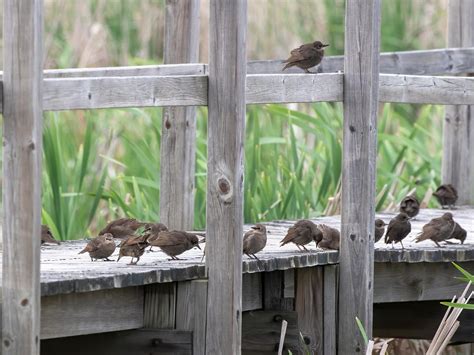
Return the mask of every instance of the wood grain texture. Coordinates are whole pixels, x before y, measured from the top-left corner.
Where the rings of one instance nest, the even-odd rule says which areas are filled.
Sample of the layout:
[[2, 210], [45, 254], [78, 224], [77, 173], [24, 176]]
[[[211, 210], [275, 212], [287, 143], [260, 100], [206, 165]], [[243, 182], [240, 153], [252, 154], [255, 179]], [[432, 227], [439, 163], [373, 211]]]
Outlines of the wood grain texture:
[[177, 288], [176, 317], [176, 329], [181, 330], [188, 330], [192, 331], [193, 346], [192, 353], [195, 355], [205, 355], [206, 324], [207, 288], [208, 284], [207, 280], [195, 280], [178, 283]]
[[265, 272], [263, 275], [263, 308], [266, 310], [271, 310], [294, 311], [294, 281], [293, 284], [293, 297], [285, 297], [285, 271], [273, 271], [271, 272]]
[[207, 315], [206, 352], [212, 354], [224, 351], [233, 354], [241, 353], [242, 283], [243, 188], [243, 150], [245, 127], [246, 37], [247, 15], [247, 0], [210, 0], [209, 46], [208, 145], [206, 240], [210, 240], [206, 250], [206, 260], [209, 278]]
[[[161, 146], [160, 153], [160, 222], [165, 224], [171, 230], [189, 230], [193, 228], [194, 220], [194, 202], [196, 118], [196, 107], [172, 107], [163, 109]], [[198, 62], [199, 47], [199, 0], [167, 0], [165, 15], [164, 62], [168, 64]]]
[[139, 328], [143, 327], [143, 287], [132, 287], [122, 289], [95, 291], [91, 292], [43, 297], [41, 301], [41, 339], [56, 338], [114, 331]]
[[324, 267], [323, 315], [323, 355], [336, 355], [337, 351], [337, 306], [338, 294], [337, 290], [338, 282], [338, 277], [337, 275], [338, 265], [329, 265]]
[[145, 286], [144, 305], [143, 311], [144, 317], [144, 326], [149, 328], [170, 329], [174, 329], [176, 320], [176, 297], [177, 299], [176, 283], [171, 283], [153, 284]]
[[263, 290], [262, 273], [248, 273], [242, 275], [242, 311], [258, 310], [263, 308]]
[[[443, 135], [443, 145], [442, 178], [443, 183], [448, 183], [452, 184], [457, 188], [459, 196], [458, 203], [463, 204], [474, 203], [474, 154], [471, 153], [474, 151], [474, 102], [470, 101], [470, 105], [454, 106], [447, 106], [445, 117]], [[474, 2], [470, 0], [450, 0], [448, 3], [448, 46], [469, 47], [474, 47]]]
[[349, 354], [364, 351], [365, 345], [355, 324], [355, 317], [359, 318], [367, 331], [368, 337], [372, 338], [372, 320], [374, 239], [376, 149], [377, 141], [377, 125], [379, 62], [380, 20], [380, 0], [346, 0], [345, 33], [344, 96], [343, 159], [340, 268], [340, 284], [344, 286], [339, 289], [339, 312], [338, 351], [342, 354]]
[[3, 28], [4, 47], [3, 52], [4, 73], [3, 84], [3, 193], [3, 252], [2, 283], [2, 338], [1, 353], [7, 355], [12, 354], [39, 354], [40, 350], [39, 338], [40, 334], [40, 240], [34, 236], [40, 236], [41, 210], [42, 102], [42, 82], [43, 48], [42, 37], [43, 27], [42, 0], [25, 1], [5, 0], [3, 4], [4, 23]]
[[318, 267], [306, 268], [297, 270], [296, 279], [296, 289], [295, 310], [298, 314], [298, 323], [299, 329], [303, 335], [309, 339], [308, 347], [312, 353], [319, 354], [323, 352], [323, 300], [323, 291], [324, 287], [323, 274], [323, 268]]

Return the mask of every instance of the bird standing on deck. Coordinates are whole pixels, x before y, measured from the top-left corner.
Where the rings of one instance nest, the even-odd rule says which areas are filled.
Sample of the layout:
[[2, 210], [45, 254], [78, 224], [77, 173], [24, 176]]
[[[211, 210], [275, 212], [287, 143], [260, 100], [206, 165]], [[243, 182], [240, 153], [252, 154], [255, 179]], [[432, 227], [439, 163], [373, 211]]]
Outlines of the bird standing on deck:
[[[147, 241], [149, 234], [144, 234], [138, 236], [132, 235], [122, 241], [120, 245], [119, 256], [117, 260], [118, 261], [124, 256], [132, 257], [131, 261], [128, 265], [136, 265], [141, 257], [144, 253], [146, 248], [150, 245]], [[138, 258], [134, 263], [133, 258]]]
[[318, 228], [321, 232], [323, 237], [321, 241], [317, 244], [318, 247], [322, 249], [326, 249], [339, 250], [340, 248], [340, 232], [336, 229], [324, 224], [320, 224], [319, 223]]
[[290, 57], [282, 63], [287, 63], [282, 70], [295, 66], [305, 70], [306, 73], [312, 73], [308, 69], [320, 64], [324, 56], [324, 47], [330, 46], [328, 44], [324, 44], [320, 41], [316, 41], [312, 43], [304, 44], [290, 52]]
[[255, 254], [259, 252], [266, 246], [267, 238], [267, 234], [266, 227], [261, 224], [256, 224], [255, 226], [251, 227], [252, 229], [244, 234], [243, 241], [243, 253], [247, 255], [250, 258], [254, 258], [258, 260]]
[[432, 219], [430, 222], [423, 226], [422, 231], [417, 237], [416, 240], [417, 243], [426, 240], [431, 239], [438, 247], [442, 247], [438, 242], [444, 241], [450, 238], [456, 227], [456, 223], [453, 219], [452, 213], [448, 212], [439, 217]]
[[387, 244], [392, 243], [392, 248], [394, 247], [394, 243], [400, 242], [403, 250], [404, 248], [402, 241], [411, 231], [411, 223], [409, 222], [409, 218], [407, 214], [403, 213], [400, 213], [390, 221], [387, 230], [385, 237], [385, 243]]
[[291, 242], [297, 246], [300, 251], [308, 251], [304, 245], [311, 243], [309, 242], [315, 241], [316, 245], [322, 240], [323, 236], [321, 231], [317, 228], [316, 224], [309, 220], [298, 220], [293, 226], [289, 228], [287, 233], [283, 240], [280, 241], [281, 246]]
[[199, 245], [199, 241], [198, 237], [194, 234], [183, 231], [160, 231], [157, 236], [152, 236], [153, 239], [148, 241], [151, 246], [156, 246], [160, 248], [164, 253], [171, 257], [171, 260], [180, 260], [177, 256], [195, 247], [201, 249]]
[[375, 236], [374, 243], [378, 242], [382, 237], [384, 235], [386, 223], [382, 220], [380, 219], [376, 219], [375, 222]]
[[[449, 238], [447, 239], [456, 239], [460, 240], [460, 243], [463, 244], [467, 236], [467, 231], [460, 226], [456, 221], [455, 223], [455, 227], [453, 232]], [[448, 243], [454, 244], [454, 243], [446, 241]]]
[[61, 243], [55, 239], [50, 229], [47, 225], [42, 225], [41, 228], [41, 245], [45, 244], [43, 243], [55, 244], [59, 245]]
[[399, 211], [404, 213], [408, 215], [408, 217], [412, 218], [418, 215], [420, 208], [420, 204], [416, 196], [412, 195], [408, 195], [401, 201]]
[[456, 188], [451, 184], [446, 184], [439, 186], [435, 192], [433, 194], [437, 199], [443, 209], [447, 207], [451, 209], [453, 209], [457, 200], [458, 196], [458, 194]]
[[83, 253], [88, 252], [92, 262], [93, 260], [103, 259], [106, 261], [112, 261], [108, 257], [112, 255], [116, 248], [113, 236], [109, 233], [106, 233], [90, 240], [86, 246], [79, 254]]
[[160, 223], [150, 223], [145, 226], [144, 234], [145, 233], [149, 235], [149, 237], [147, 240], [150, 245], [150, 247], [149, 251], [152, 251], [152, 246], [153, 248], [152, 242], [158, 238], [159, 233], [164, 231], [168, 231], [168, 229], [164, 224]]
[[132, 235], [141, 227], [146, 225], [146, 223], [137, 221], [136, 219], [130, 218], [121, 218], [111, 222], [103, 229], [99, 233], [99, 235], [104, 235], [102, 234], [108, 233], [112, 234], [114, 238], [125, 239]]

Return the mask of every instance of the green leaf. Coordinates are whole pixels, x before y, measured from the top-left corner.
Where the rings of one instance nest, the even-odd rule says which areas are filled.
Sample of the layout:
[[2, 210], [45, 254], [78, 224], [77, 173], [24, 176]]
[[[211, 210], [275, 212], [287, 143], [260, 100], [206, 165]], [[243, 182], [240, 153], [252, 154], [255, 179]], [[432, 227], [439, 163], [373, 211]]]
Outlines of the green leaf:
[[466, 309], [470, 310], [474, 310], [474, 304], [465, 304], [449, 302], [439, 302], [443, 305], [450, 307]]
[[462, 267], [457, 264], [453, 262], [452, 263], [466, 278], [470, 281], [474, 283], [474, 275], [470, 274], [467, 270], [463, 269]]
[[364, 327], [361, 322], [359, 318], [357, 316], [356, 318], [356, 322], [359, 330], [364, 340], [366, 346], [368, 343], [368, 337]]

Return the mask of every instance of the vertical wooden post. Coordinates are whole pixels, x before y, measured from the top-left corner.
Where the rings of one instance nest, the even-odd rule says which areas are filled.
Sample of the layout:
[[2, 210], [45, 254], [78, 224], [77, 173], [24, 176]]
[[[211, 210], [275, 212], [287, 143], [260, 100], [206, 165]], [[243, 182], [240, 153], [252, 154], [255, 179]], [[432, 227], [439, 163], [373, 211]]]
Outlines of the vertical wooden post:
[[41, 0], [4, 0], [4, 49], [3, 104], [4, 126], [3, 149], [3, 203], [4, 215], [3, 222], [2, 337], [2, 354], [39, 354], [40, 346], [40, 235], [41, 213], [41, 169], [42, 147], [42, 35], [43, 25], [42, 10], [43, 4]]
[[324, 280], [323, 303], [323, 318], [324, 322], [323, 327], [324, 348], [323, 355], [336, 355], [337, 343], [337, 305], [337, 265], [328, 265], [324, 267]]
[[[443, 156], [442, 167], [442, 177], [443, 183], [451, 183], [457, 188], [459, 197], [458, 204], [474, 204], [474, 154], [471, 153], [474, 151], [474, 105], [460, 105], [458, 106], [446, 106], [446, 111], [444, 129]], [[449, 0], [448, 7], [448, 47], [474, 47], [474, 2], [471, 0]]]
[[247, 4], [246, 0], [210, 0], [209, 52], [208, 135], [207, 236], [208, 242], [206, 248], [208, 271], [208, 287], [206, 353], [213, 354], [223, 353], [237, 354], [241, 352], [242, 237], [243, 231], [243, 149], [246, 107], [245, 103], [246, 67], [246, 44]]
[[343, 171], [342, 188], [342, 221], [340, 261], [339, 318], [338, 351], [342, 354], [351, 354], [364, 351], [365, 346], [354, 319], [358, 317], [366, 328], [368, 335], [372, 336], [373, 288], [374, 230], [377, 123], [379, 63], [380, 15], [380, 0], [346, 0], [345, 30], [344, 89]]
[[[160, 169], [160, 221], [165, 224], [171, 229], [192, 229], [194, 220], [194, 194], [195, 160], [196, 114], [196, 107], [169, 107], [163, 109]], [[164, 64], [190, 63], [198, 61], [199, 45], [199, 0], [166, 0], [166, 7], [164, 50]]]

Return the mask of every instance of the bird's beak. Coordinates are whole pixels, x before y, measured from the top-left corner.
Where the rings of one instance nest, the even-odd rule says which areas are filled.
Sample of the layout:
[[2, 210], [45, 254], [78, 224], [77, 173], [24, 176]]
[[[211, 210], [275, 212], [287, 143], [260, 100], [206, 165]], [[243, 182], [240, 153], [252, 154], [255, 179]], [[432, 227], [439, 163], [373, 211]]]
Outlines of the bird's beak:
[[251, 229], [258, 230], [258, 227], [254, 226], [252, 226]]
[[328, 47], [330, 45], [328, 44], [323, 44], [322, 47]]

